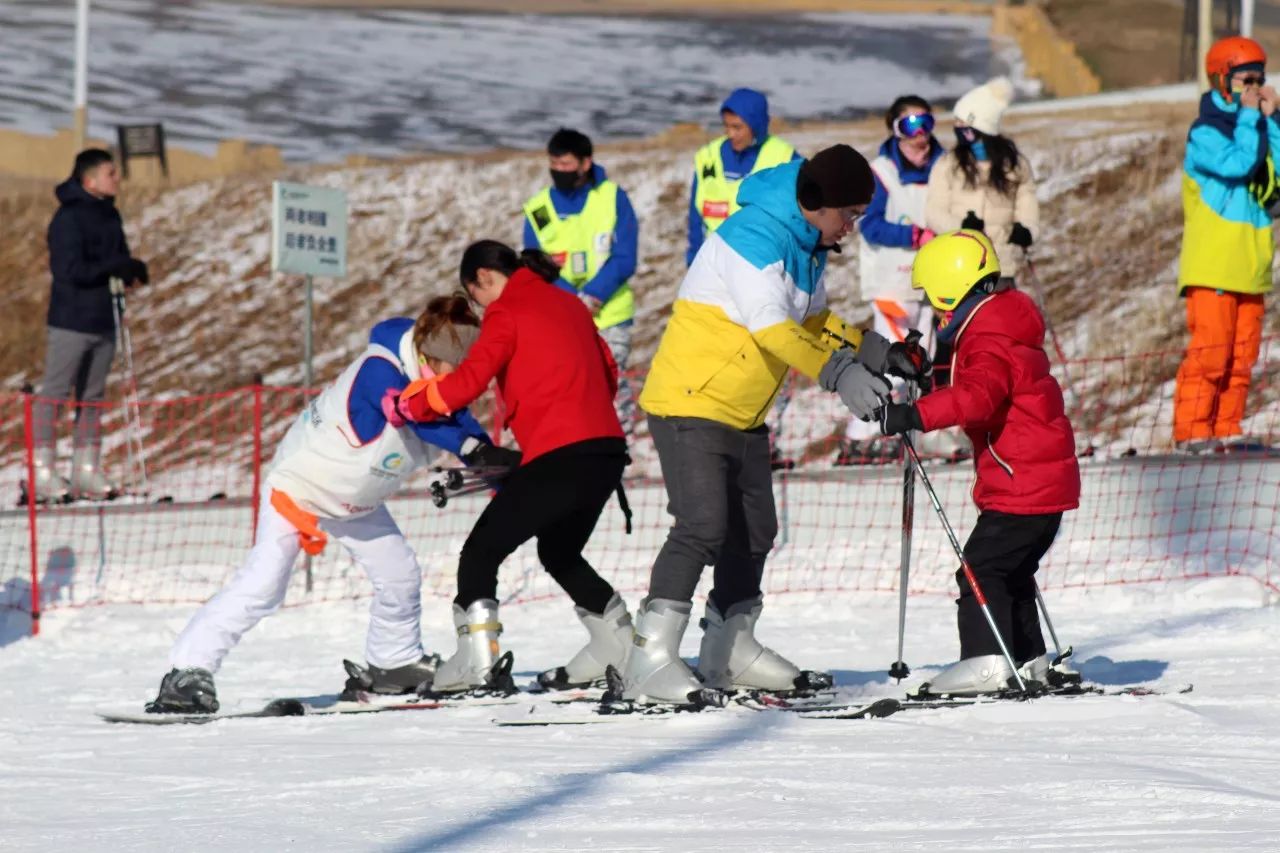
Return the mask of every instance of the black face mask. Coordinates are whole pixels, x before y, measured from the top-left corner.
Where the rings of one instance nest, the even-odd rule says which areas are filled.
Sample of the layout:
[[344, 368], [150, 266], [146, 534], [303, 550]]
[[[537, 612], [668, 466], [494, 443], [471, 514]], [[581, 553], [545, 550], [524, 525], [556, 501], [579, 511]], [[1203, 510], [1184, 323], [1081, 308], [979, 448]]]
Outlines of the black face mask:
[[562, 193], [568, 193], [573, 191], [578, 185], [581, 175], [578, 171], [574, 170], [564, 171], [552, 169], [550, 172], [553, 186]]
[[977, 139], [977, 132], [971, 128], [955, 128], [954, 130], [958, 145], [965, 147], [972, 146]]

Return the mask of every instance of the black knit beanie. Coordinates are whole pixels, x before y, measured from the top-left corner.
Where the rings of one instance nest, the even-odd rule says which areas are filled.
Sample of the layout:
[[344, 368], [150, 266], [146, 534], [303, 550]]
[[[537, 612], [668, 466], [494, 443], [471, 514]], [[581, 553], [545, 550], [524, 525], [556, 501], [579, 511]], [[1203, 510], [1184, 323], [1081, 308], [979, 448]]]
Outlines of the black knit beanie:
[[866, 159], [849, 145], [838, 144], [822, 150], [801, 165], [797, 183], [797, 200], [804, 209], [812, 211], [823, 207], [836, 208], [868, 204], [874, 192], [874, 176]]

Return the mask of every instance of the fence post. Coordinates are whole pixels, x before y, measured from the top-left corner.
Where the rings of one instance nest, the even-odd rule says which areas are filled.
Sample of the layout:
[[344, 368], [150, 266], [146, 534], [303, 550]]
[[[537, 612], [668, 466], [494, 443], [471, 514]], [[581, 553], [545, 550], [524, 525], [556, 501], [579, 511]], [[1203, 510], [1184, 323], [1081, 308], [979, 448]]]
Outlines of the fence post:
[[251, 526], [251, 544], [256, 541], [256, 531], [261, 495], [262, 429], [263, 425], [263, 376], [260, 372], [253, 375], [252, 395], [253, 399], [252, 471]]
[[23, 387], [24, 433], [26, 472], [27, 512], [28, 519], [30, 554], [30, 602], [31, 636], [37, 636], [39, 632], [40, 620], [39, 559], [36, 502], [34, 454], [34, 434], [33, 389], [29, 384]]

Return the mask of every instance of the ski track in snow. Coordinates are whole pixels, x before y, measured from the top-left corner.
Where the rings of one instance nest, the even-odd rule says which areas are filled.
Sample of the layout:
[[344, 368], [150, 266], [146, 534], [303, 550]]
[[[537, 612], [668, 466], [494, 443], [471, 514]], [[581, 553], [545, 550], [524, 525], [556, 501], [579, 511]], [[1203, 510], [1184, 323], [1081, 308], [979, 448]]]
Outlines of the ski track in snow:
[[[525, 707], [491, 707], [342, 718], [250, 720], [161, 729], [108, 725], [93, 718], [94, 708], [135, 706], [153, 695], [169, 645], [191, 608], [103, 607], [53, 613], [39, 639], [14, 639], [21, 626], [11, 619], [0, 664], [0, 797], [7, 849], [154, 850], [558, 850], [1274, 850], [1280, 827], [1280, 777], [1276, 773], [1277, 610], [1260, 606], [1261, 588], [1250, 580], [1234, 579], [1053, 594], [1048, 605], [1085, 674], [1113, 685], [1147, 679], [1167, 688], [1194, 681], [1194, 693], [1162, 697], [1045, 699], [1031, 703], [903, 713], [886, 720], [826, 721], [742, 710], [586, 727], [499, 729], [491, 718], [524, 716]], [[232, 653], [218, 679], [225, 706], [254, 707], [269, 698], [334, 691], [341, 683], [340, 657], [360, 657], [365, 620], [363, 603], [291, 608], [266, 620]], [[762, 638], [807, 666], [830, 668], [847, 698], [897, 694], [884, 673], [896, 643], [896, 596], [792, 596], [771, 598], [761, 628]], [[520, 680], [563, 661], [583, 638], [563, 599], [505, 609], [505, 645], [515, 651]], [[953, 606], [931, 596], [909, 603], [906, 656], [916, 682], [955, 655]], [[428, 646], [449, 651], [447, 602], [428, 599], [423, 629]], [[695, 657], [699, 632], [692, 626], [681, 651]], [[587, 714], [584, 705], [542, 713]]]

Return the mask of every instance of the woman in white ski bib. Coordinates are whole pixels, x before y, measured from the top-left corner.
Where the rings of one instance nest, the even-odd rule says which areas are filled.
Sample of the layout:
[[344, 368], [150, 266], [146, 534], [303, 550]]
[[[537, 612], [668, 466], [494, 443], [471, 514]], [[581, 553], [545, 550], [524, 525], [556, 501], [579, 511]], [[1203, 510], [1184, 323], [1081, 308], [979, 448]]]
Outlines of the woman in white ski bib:
[[487, 434], [465, 409], [431, 423], [405, 424], [384, 401], [416, 380], [450, 371], [461, 362], [479, 334], [479, 322], [463, 297], [434, 297], [416, 321], [398, 317], [375, 325], [367, 349], [302, 412], [281, 443], [266, 475], [254, 546], [231, 582], [195, 614], [175, 642], [170, 654], [171, 671], [164, 676], [157, 699], [146, 710], [161, 713], [214, 713], [219, 707], [212, 675], [243, 634], [282, 603], [298, 553], [320, 554], [329, 539], [337, 540], [367, 572], [374, 588], [365, 653], [373, 692], [407, 693], [432, 677], [437, 657], [424, 655], [420, 631], [421, 566], [384, 504], [419, 466], [430, 463], [441, 449], [456, 454], [469, 464], [496, 466], [519, 463], [519, 453], [493, 447]]

